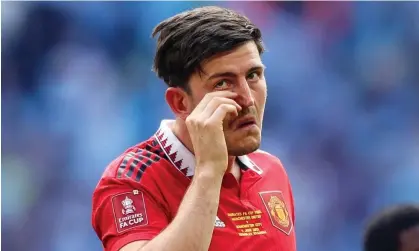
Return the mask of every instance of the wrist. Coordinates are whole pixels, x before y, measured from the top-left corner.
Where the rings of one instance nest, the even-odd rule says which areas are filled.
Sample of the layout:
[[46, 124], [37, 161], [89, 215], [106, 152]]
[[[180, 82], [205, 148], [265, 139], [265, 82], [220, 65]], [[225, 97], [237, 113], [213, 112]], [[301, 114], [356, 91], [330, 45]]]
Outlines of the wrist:
[[211, 180], [218, 180], [218, 179], [222, 180], [223, 176], [225, 175], [226, 169], [227, 168], [220, 168], [221, 165], [226, 166], [226, 165], [227, 164], [211, 162], [213, 163], [199, 164], [197, 165], [195, 171], [194, 177], [195, 177], [206, 180], [208, 179]]
[[198, 198], [205, 198], [205, 201], [217, 204], [219, 203], [219, 197], [223, 176], [216, 172], [207, 170], [204, 170], [196, 172], [195, 171], [190, 188], [194, 195]]

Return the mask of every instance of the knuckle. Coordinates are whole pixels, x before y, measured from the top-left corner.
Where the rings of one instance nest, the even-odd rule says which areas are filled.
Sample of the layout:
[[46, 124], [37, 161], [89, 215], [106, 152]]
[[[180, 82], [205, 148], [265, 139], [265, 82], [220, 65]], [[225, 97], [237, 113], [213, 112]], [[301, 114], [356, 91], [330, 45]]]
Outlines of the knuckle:
[[194, 116], [190, 116], [186, 118], [185, 123], [189, 125], [195, 125], [196, 123], [196, 118]]
[[191, 123], [191, 119], [192, 118], [188, 117], [185, 119], [185, 123], [188, 125], [192, 124]]
[[204, 102], [211, 99], [211, 98], [210, 94], [212, 93], [208, 93], [206, 94], [205, 94], [201, 101], [202, 102]]
[[209, 92], [211, 93], [207, 93], [204, 98], [211, 99], [213, 99], [217, 97], [217, 93], [215, 92]]
[[221, 103], [220, 108], [226, 110], [224, 109], [228, 109], [229, 105], [227, 104], [222, 104]]
[[211, 99], [208, 103], [208, 105], [213, 106], [215, 106], [220, 103], [217, 98], [215, 98]]
[[235, 110], [235, 106], [234, 106], [230, 104], [224, 104], [220, 106], [225, 110]]
[[205, 121], [201, 120], [203, 119], [197, 116], [196, 118], [195, 116], [190, 118], [188, 117], [185, 121], [186, 123], [191, 126], [199, 128], [203, 127], [203, 126], [205, 122]]
[[211, 128], [213, 124], [212, 123], [210, 120], [207, 120], [202, 123], [202, 127], [206, 129]]

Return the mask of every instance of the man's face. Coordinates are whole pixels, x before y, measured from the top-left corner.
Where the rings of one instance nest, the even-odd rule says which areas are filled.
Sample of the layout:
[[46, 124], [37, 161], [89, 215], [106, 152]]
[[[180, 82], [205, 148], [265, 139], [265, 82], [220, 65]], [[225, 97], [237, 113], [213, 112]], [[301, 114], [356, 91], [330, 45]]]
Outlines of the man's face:
[[207, 93], [226, 90], [239, 94], [234, 100], [242, 107], [238, 117], [228, 115], [224, 121], [224, 132], [229, 155], [234, 156], [241, 156], [253, 152], [259, 148], [261, 140], [261, 133], [263, 117], [267, 94], [267, 90], [264, 75], [264, 67], [261, 61], [260, 55], [254, 42], [249, 42], [240, 46], [229, 52], [218, 54], [202, 64], [203, 74], [196, 73], [191, 76], [189, 83], [191, 92], [190, 99], [194, 108]]
[[414, 227], [413, 227], [401, 233], [400, 238], [400, 247], [399, 251], [419, 251], [419, 225]]

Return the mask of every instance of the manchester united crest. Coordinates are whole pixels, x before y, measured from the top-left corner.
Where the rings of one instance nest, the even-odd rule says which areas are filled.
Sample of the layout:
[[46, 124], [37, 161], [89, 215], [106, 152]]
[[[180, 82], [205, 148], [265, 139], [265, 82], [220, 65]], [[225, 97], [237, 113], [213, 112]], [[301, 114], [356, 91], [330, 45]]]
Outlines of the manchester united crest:
[[259, 193], [268, 213], [270, 218], [273, 225], [286, 234], [289, 235], [292, 229], [292, 223], [291, 218], [281, 191], [272, 191], [268, 192], [261, 192]]

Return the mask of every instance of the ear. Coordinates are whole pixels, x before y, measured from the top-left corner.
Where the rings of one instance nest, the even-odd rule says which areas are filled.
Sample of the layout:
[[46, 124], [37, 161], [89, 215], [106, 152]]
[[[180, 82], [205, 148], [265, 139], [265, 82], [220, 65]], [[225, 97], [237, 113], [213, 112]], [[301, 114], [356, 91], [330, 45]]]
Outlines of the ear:
[[166, 91], [165, 95], [166, 101], [177, 118], [182, 118], [180, 119], [186, 120], [187, 116], [190, 114], [192, 105], [191, 100], [188, 94], [183, 89], [174, 87], [169, 87]]

